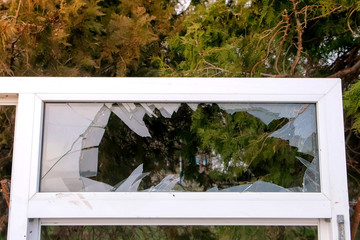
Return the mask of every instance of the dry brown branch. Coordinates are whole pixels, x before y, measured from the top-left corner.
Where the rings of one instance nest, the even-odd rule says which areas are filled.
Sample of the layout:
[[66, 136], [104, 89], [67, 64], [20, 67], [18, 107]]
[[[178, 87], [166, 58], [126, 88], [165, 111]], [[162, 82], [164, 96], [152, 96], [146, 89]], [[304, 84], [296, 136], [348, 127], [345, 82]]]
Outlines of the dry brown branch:
[[284, 27], [279, 28], [271, 37], [268, 42], [267, 47], [267, 52], [265, 57], [261, 60], [256, 63], [253, 67], [250, 74], [252, 76], [255, 71], [256, 67], [262, 63], [266, 61], [270, 53], [270, 50], [271, 44], [277, 35], [281, 32], [282, 32], [284, 31], [280, 31], [285, 28], [286, 28], [286, 26], [282, 26]]
[[0, 181], [1, 187], [1, 191], [3, 194], [8, 207], [9, 207], [10, 201], [10, 196], [8, 184], [8, 180], [6, 179], [4, 179]]
[[359, 155], [360, 155], [360, 152], [359, 152], [355, 150], [351, 147], [350, 146], [348, 143], [346, 146], [348, 150], [349, 150], [353, 153]]
[[272, 31], [273, 32], [279, 27], [285, 23], [287, 22], [280, 21], [274, 28], [264, 31], [264, 35], [260, 37], [259, 42], [258, 40], [257, 47], [258, 47], [261, 41], [267, 37], [271, 35]]
[[[208, 73], [206, 73], [207, 75], [206, 76], [210, 77], [214, 77], [222, 73], [229, 73], [229, 71], [225, 69], [218, 67], [213, 64], [209, 62], [204, 59], [203, 60], [205, 65], [206, 63], [207, 67], [203, 67], [203, 68], [197, 70], [198, 72], [202, 72], [206, 71]], [[212, 70], [217, 72], [211, 75], [209, 75], [209, 70], [211, 71]]]
[[347, 166], [350, 167], [351, 167], [351, 168], [355, 173], [360, 174], [360, 170], [359, 169], [357, 165], [356, 167], [356, 160], [352, 158], [351, 157], [349, 154], [347, 154], [349, 158], [348, 161]]
[[342, 78], [346, 76], [347, 75], [355, 73], [358, 71], [360, 71], [360, 60], [358, 60], [352, 67], [346, 68], [339, 71], [329, 76], [329, 78]]
[[284, 55], [283, 59], [282, 68], [283, 66], [283, 71], [285, 74], [286, 70], [286, 56], [287, 56], [289, 52], [292, 47], [293, 44], [289, 45], [289, 46]]
[[6, 223], [8, 220], [8, 214], [4, 214], [4, 215], [0, 217], [0, 232], [4, 231], [4, 228], [6, 228]]
[[[312, 18], [308, 18], [310, 19], [305, 18], [305, 28], [306, 26], [306, 21], [312, 21], [318, 19], [323, 18], [342, 8], [345, 6], [340, 5], [342, 6], [339, 6], [326, 13], [319, 16], [314, 17]], [[307, 11], [307, 8], [310, 8], [308, 7], [310, 6], [307, 6], [303, 8], [306, 8], [305, 10]], [[306, 15], [306, 12], [305, 13]]]
[[354, 179], [352, 180], [355, 181], [357, 185], [360, 185], [360, 183], [358, 179], [359, 178], [352, 175], [352, 174], [348, 172], [347, 174], [350, 178]]
[[218, 67], [213, 64], [209, 62], [204, 59], [203, 59], [205, 64], [209, 65], [210, 67], [207, 68], [212, 69], [218, 70], [222, 72], [230, 72], [222, 68]]
[[355, 6], [354, 9], [351, 11], [347, 20], [347, 24], [349, 29], [354, 36], [360, 37], [360, 35], [354, 32], [352, 28], [351, 27], [350, 23], [350, 19], [353, 14], [357, 9]]
[[286, 28], [285, 28], [283, 37], [281, 42], [280, 45], [277, 56], [276, 57], [275, 64], [275, 68], [276, 72], [280, 75], [280, 70], [279, 72], [278, 65], [279, 61], [282, 50], [287, 37], [290, 26], [289, 19], [290, 19], [288, 13], [286, 9], [285, 8], [283, 17], [284, 19], [286, 24]]
[[251, 71], [250, 76], [252, 77], [254, 72], [258, 65], [259, 65], [266, 61], [267, 57], [267, 55], [265, 58], [257, 62], [253, 67]]
[[357, 203], [355, 207], [355, 211], [353, 217], [351, 225], [351, 239], [354, 240], [356, 236], [357, 231], [360, 221], [360, 198], [359, 196]]
[[16, 23], [19, 16], [20, 9], [22, 4], [22, 0], [19, 0], [18, 7], [16, 11], [15, 19], [14, 17], [15, 23]]
[[351, 66], [352, 65], [359, 60], [357, 56], [360, 49], [360, 47], [356, 46], [350, 50], [343, 52], [341, 56], [337, 57], [337, 58], [332, 64], [329, 68], [330, 69], [334, 72], [336, 72], [343, 69], [347, 66]]
[[297, 8], [299, 2], [296, 0], [291, 0], [291, 1], [293, 4], [294, 11], [297, 29], [298, 37], [298, 41], [296, 46], [297, 50], [296, 56], [294, 61], [291, 67], [290, 75], [294, 75], [295, 74], [295, 70], [300, 60], [301, 55], [303, 48], [302, 37], [303, 31], [302, 24], [300, 20], [300, 14]]
[[303, 78], [303, 76], [295, 75], [283, 74], [277, 75], [271, 74], [261, 73], [261, 75], [260, 73], [261, 77], [274, 78]]
[[[15, 50], [16, 44], [20, 39], [21, 35], [21, 33], [20, 31], [18, 36], [11, 44], [10, 54], [11, 54], [9, 67], [11, 71], [12, 69], [13, 71], [13, 67], [15, 63], [15, 58], [16, 58], [15, 54]], [[21, 32], [23, 30], [22, 28]]]

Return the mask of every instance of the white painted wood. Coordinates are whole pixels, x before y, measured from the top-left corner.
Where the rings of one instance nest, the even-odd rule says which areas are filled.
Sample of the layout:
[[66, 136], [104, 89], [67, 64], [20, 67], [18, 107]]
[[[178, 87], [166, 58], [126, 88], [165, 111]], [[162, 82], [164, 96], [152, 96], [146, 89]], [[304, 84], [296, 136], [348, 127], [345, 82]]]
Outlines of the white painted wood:
[[[320, 100], [321, 104], [325, 102], [321, 115], [325, 116], [319, 124], [327, 128], [322, 130], [326, 132], [326, 139], [322, 139], [322, 141], [326, 141], [327, 144], [323, 150], [328, 155], [322, 159], [322, 163], [328, 167], [323, 176], [328, 178], [324, 180], [324, 184], [327, 188], [324, 189], [324, 194], [331, 200], [332, 212], [332, 229], [333, 239], [338, 239], [338, 232], [337, 215], [344, 215], [345, 223], [345, 239], [350, 239], [350, 224], [348, 198], [348, 193], [346, 169], [345, 148], [343, 124], [343, 118], [341, 114], [343, 112], [342, 103], [341, 82], [339, 81], [337, 85], [333, 88]], [[329, 163], [324, 163], [325, 160]]]
[[41, 238], [41, 224], [40, 219], [29, 219], [28, 226], [28, 234], [27, 239], [30, 240], [36, 240]]
[[[331, 219], [321, 219], [319, 220], [318, 231], [318, 240], [322, 240], [337, 239], [336, 237], [333, 237], [333, 232], [331, 220], [333, 219], [329, 218]], [[350, 240], [350, 238], [346, 238], [348, 239]]]
[[32, 155], [31, 160], [32, 158], [30, 169], [30, 176], [29, 180], [30, 184], [29, 191], [29, 199], [35, 194], [38, 192], [39, 188], [39, 181], [40, 171], [41, 163], [40, 165], [41, 153], [42, 137], [43, 115], [43, 110], [44, 104], [42, 100], [36, 96], [34, 98], [34, 115], [33, 128], [32, 149], [33, 147]]
[[326, 126], [327, 119], [327, 115], [325, 110], [327, 106], [326, 99], [322, 99], [322, 101], [318, 101], [316, 106], [317, 114], [317, 125], [318, 135], [319, 157], [319, 165], [320, 175], [321, 191], [326, 196], [330, 197], [331, 186], [330, 185], [330, 179], [331, 177], [329, 173], [329, 162], [328, 160], [330, 156], [328, 145], [329, 145], [329, 132], [327, 124]]
[[144, 218], [192, 218], [196, 217], [207, 218], [323, 218], [331, 218], [330, 201], [320, 193], [238, 193], [182, 193], [178, 192], [166, 193], [83, 193], [41, 193], [37, 194], [30, 200], [29, 217], [34, 218], [79, 218], [83, 217], [88, 218]]
[[243, 218], [242, 219], [236, 218], [186, 218], [179, 219], [165, 218], [142, 218], [138, 219], [128, 218], [88, 218], [84, 219], [70, 218], [45, 218], [41, 220], [41, 226], [64, 225], [73, 225], [71, 226], [80, 225], [138, 225], [136, 226], [145, 225], [164, 225], [168, 226], [175, 225], [200, 225], [204, 226], [215, 225], [223, 225], [228, 226], [232, 225], [255, 226], [253, 225], [272, 226], [319, 226], [319, 220], [311, 218], [309, 219], [283, 218], [284, 219], [274, 218], [266, 218], [261, 219]]
[[168, 95], [177, 94], [209, 94], [214, 93], [227, 95], [238, 94], [244, 94], [249, 96], [270, 95], [285, 95], [289, 96], [296, 95], [323, 95], [337, 83], [339, 79], [326, 79], [316, 78], [308, 79], [304, 78], [300, 79], [278, 78], [274, 79], [264, 78], [245, 78], [241, 79], [235, 78], [59, 78], [19, 77], [13, 77], [11, 78], [0, 78], [1, 92], [8, 93], [67, 94], [128, 94], [132, 93], [145, 94], [164, 94]]
[[287, 95], [269, 94], [265, 95], [245, 94], [221, 94], [215, 93], [205, 94], [188, 94], [184, 93], [178, 94], [168, 94], [158, 93], [150, 94], [128, 93], [122, 93], [120, 94], [49, 94], [37, 94], [38, 97], [48, 102], [84, 102], [82, 101], [99, 102], [103, 101], [112, 102], [219, 102], [242, 102], [261, 103], [265, 102], [276, 103], [316, 103], [323, 95]]
[[33, 127], [34, 111], [34, 94], [20, 94], [19, 96], [16, 117], [16, 121], [14, 143], [14, 151], [12, 165], [11, 192], [10, 201], [9, 221], [8, 230], [8, 239], [27, 239], [28, 227], [28, 218], [27, 214], [28, 212], [29, 192], [30, 166], [32, 154]]
[[[350, 239], [348, 205], [341, 97], [341, 83], [339, 79], [217, 79], [181, 78], [176, 79], [162, 78], [7, 78], [0, 78], [0, 94], [5, 94], [12, 97], [0, 98], [0, 104], [17, 104], [16, 97], [19, 93], [19, 102], [17, 113], [12, 181], [12, 190], [8, 239], [27, 239], [39, 239], [40, 224], [49, 225], [85, 224], [156, 225], [160, 224], [179, 225], [227, 224], [242, 225], [297, 225], [317, 225], [319, 229], [319, 239], [337, 239], [336, 215], [342, 214], [345, 218], [346, 239]], [[123, 102], [215, 102], [264, 102], [297, 103], [304, 102], [317, 104], [317, 111], [321, 180], [322, 193], [158, 193], [154, 194], [144, 193], [38, 193], [38, 189], [42, 122], [42, 107], [44, 102], [63, 102], [66, 101], [90, 102], [94, 101]], [[329, 218], [330, 222], [323, 220]]]
[[[42, 128], [43, 122], [42, 118], [43, 110], [43, 102], [38, 97], [34, 96], [34, 106], [33, 113], [34, 111], [33, 118], [33, 130], [32, 143], [31, 141], [33, 151], [32, 152], [30, 169], [28, 197], [29, 199], [38, 192], [39, 186], [40, 161], [34, 161], [34, 159], [40, 159], [42, 136]], [[29, 218], [28, 216], [29, 221], [28, 226], [28, 235], [27, 239], [35, 240], [40, 239], [41, 235], [41, 226], [40, 219], [36, 218]]]

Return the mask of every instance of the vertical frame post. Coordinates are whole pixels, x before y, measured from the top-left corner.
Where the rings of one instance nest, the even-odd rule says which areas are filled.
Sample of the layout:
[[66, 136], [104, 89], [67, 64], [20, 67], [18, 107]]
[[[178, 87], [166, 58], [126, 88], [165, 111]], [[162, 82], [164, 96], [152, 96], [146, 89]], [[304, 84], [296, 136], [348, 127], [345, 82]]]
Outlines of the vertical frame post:
[[31, 161], [33, 148], [34, 114], [35, 116], [34, 108], [35, 94], [19, 94], [16, 116], [16, 121], [14, 141], [14, 150], [12, 168], [12, 177], [11, 188], [8, 233], [8, 239], [39, 239], [39, 234], [28, 234], [37, 232], [28, 227], [33, 227], [33, 224], [29, 224], [28, 213], [29, 194], [30, 184]]

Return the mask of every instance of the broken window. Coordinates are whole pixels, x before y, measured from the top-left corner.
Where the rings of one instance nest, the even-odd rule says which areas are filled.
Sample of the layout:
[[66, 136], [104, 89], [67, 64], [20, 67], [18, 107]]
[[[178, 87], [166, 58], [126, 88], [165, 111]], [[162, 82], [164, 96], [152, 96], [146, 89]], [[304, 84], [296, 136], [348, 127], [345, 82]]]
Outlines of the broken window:
[[187, 103], [45, 103], [43, 147], [40, 191], [45, 192], [63, 191], [80, 192], [135, 192], [140, 191], [151, 192], [178, 191], [223, 192], [320, 192], [320, 185], [315, 104]]

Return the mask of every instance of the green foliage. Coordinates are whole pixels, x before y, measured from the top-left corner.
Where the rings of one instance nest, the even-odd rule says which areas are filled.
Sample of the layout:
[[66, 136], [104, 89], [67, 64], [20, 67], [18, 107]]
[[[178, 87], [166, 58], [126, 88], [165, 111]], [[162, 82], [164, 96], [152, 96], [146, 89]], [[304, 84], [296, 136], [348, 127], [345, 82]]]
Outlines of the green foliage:
[[358, 135], [360, 132], [360, 81], [359, 81], [353, 85], [352, 86], [344, 95], [344, 111], [345, 109], [347, 115], [353, 117], [353, 121], [352, 128]]
[[186, 17], [184, 24], [185, 31], [178, 33], [169, 39], [168, 56], [164, 64], [164, 73], [176, 76], [234, 76], [233, 72], [237, 72], [237, 76], [241, 76], [242, 72], [241, 68], [242, 63], [238, 56], [238, 47], [236, 46], [239, 41], [239, 37], [237, 22], [236, 18], [228, 10], [226, 5], [220, 1], [213, 4], [207, 7], [203, 5], [198, 5], [195, 12]]
[[0, 48], [0, 74], [5, 75], [14, 75], [82, 76], [124, 76], [134, 74], [138, 71], [139, 66], [146, 66], [151, 67], [149, 60], [154, 54], [158, 52], [161, 40], [170, 32], [176, 21], [173, 16], [174, 9], [171, 3], [167, 1], [135, 1], [125, 0], [120, 2], [107, 0], [72, 0], [58, 1], [9, 1], [9, 3], [0, 2], [0, 7], [3, 16], [0, 20], [0, 41], [2, 48]]
[[64, 240], [67, 239], [79, 240], [84, 239], [90, 239], [95, 240], [99, 239], [108, 240], [116, 239], [123, 240], [131, 239], [142, 240], [159, 240], [166, 239], [166, 232], [159, 231], [157, 227], [149, 226], [139, 226], [141, 227], [133, 226], [71, 226], [69, 227], [42, 227], [42, 233], [41, 231], [42, 238], [47, 240], [56, 239]]
[[245, 226], [86, 226], [58, 227], [48, 227], [42, 227], [42, 238], [47, 240], [56, 239], [88, 239], [90, 240], [101, 239], [138, 240], [146, 239], [153, 240], [201, 240], [205, 239], [212, 240], [271, 240], [275, 239], [280, 240], [292, 239], [295, 240], [311, 240], [317, 238], [317, 232], [315, 227], [301, 227], [265, 226], [261, 227]]
[[360, 81], [356, 82], [349, 90], [344, 93], [344, 101], [343, 99], [345, 114], [345, 141], [347, 149], [348, 180], [349, 190], [350, 199], [356, 199], [360, 194], [360, 181], [359, 183], [360, 175], [359, 171], [360, 167], [359, 157], [360, 145], [359, 143], [360, 137]]
[[340, 56], [346, 58], [349, 51], [360, 44], [356, 33], [359, 29], [351, 26], [357, 26], [360, 20], [358, 11], [359, 5], [357, 1], [282, 1], [251, 1], [250, 5], [245, 1], [238, 0], [227, 3], [223, 1], [217, 1], [209, 5], [196, 5], [195, 10], [191, 10], [183, 23], [183, 31], [169, 38], [168, 56], [163, 62], [163, 73], [170, 76], [196, 76], [219, 77], [259, 76], [265, 74], [287, 76], [326, 76], [345, 67], [340, 61]]
[[237, 240], [270, 240], [274, 239], [281, 240], [291, 239], [294, 240], [308, 240], [317, 238], [317, 233], [316, 228], [306, 227], [295, 227], [273, 226], [224, 226], [218, 228], [218, 233], [220, 237], [219, 240], [228, 240], [226, 239]]

